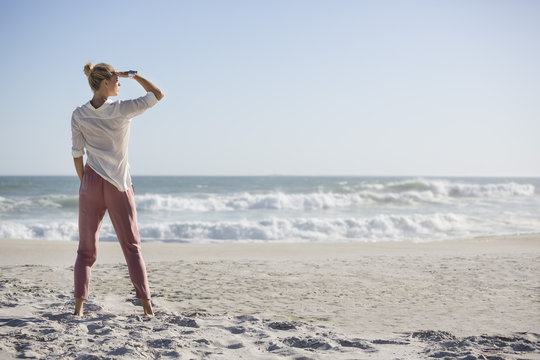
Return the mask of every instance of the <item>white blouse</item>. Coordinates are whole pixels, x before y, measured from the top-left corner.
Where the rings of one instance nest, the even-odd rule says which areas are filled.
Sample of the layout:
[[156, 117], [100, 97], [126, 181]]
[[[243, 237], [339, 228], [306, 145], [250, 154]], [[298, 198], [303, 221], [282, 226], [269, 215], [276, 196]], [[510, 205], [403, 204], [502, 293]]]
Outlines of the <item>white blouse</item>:
[[92, 106], [90, 102], [76, 108], [73, 113], [71, 122], [72, 136], [72, 154], [74, 158], [83, 157], [86, 147], [87, 164], [97, 173], [107, 181], [111, 183], [120, 191], [126, 191], [132, 186], [128, 161], [128, 144], [131, 120], [135, 116], [139, 115], [149, 108], [155, 105], [158, 101], [153, 92], [149, 92], [145, 95], [134, 100], [121, 100], [113, 101], [109, 99], [97, 109]]

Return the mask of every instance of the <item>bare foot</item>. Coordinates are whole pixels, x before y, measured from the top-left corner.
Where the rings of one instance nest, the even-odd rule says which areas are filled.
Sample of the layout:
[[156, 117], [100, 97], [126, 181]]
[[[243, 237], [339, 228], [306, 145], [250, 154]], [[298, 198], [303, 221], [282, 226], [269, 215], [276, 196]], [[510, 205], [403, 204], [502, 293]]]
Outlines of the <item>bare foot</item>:
[[153, 308], [152, 310], [151, 300], [149, 299], [140, 299], [143, 307], [144, 313], [146, 316], [153, 317], [154, 315]]
[[75, 298], [75, 308], [74, 315], [78, 316], [82, 316], [83, 314], [83, 309], [84, 299], [80, 298]]

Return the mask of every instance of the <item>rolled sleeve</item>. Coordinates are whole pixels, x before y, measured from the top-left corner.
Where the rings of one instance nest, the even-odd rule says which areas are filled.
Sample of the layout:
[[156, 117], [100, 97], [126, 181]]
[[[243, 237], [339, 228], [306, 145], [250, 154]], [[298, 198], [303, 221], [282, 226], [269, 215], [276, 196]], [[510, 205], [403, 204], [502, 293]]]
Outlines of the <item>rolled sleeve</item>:
[[141, 114], [148, 109], [155, 105], [159, 101], [156, 97], [153, 92], [148, 92], [147, 94], [136, 99], [130, 100], [121, 101], [119, 105], [120, 107], [120, 112], [126, 116], [133, 117]]
[[75, 118], [75, 116], [72, 116], [71, 124], [72, 136], [72, 154], [74, 158], [78, 158], [84, 155], [85, 153], [84, 149], [85, 145], [85, 140], [83, 135], [79, 128]]

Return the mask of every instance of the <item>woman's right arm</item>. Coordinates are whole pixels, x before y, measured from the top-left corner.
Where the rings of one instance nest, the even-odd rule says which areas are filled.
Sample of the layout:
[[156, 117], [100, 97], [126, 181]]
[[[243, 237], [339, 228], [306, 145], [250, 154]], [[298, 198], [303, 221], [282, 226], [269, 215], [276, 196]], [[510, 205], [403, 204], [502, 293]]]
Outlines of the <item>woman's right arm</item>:
[[137, 74], [132, 78], [134, 79], [148, 92], [152, 92], [156, 97], [158, 101], [162, 99], [164, 97], [164, 93], [156, 86], [148, 80], [141, 76]]
[[[162, 99], [164, 97], [164, 93], [155, 85], [151, 82], [138, 74], [133, 75], [133, 79], [137, 81], [147, 92], [152, 92], [155, 96], [158, 101]], [[129, 77], [127, 71], [123, 72], [116, 72], [116, 74], [120, 77], [126, 78]]]
[[77, 174], [81, 182], [82, 182], [83, 177], [84, 173], [84, 170], [83, 157], [81, 156], [82, 157], [74, 158], [74, 163]]
[[72, 138], [72, 154], [76, 171], [79, 178], [82, 182], [84, 171], [83, 156], [85, 152], [84, 150], [85, 146], [85, 140], [76, 120], [75, 111], [72, 116], [71, 122]]

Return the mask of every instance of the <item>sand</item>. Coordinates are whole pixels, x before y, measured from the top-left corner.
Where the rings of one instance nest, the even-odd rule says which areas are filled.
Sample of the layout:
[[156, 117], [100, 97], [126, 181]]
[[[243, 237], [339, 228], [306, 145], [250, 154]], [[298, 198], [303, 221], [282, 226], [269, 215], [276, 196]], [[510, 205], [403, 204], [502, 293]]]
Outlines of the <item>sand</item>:
[[77, 244], [72, 242], [0, 239], [0, 359], [23, 358], [56, 359], [356, 359], [540, 359], [540, 234], [422, 243], [331, 243], [289, 244], [278, 243], [214, 244], [142, 244], [157, 317], [145, 318], [128, 277], [127, 269], [118, 244], [102, 242], [92, 276], [89, 300], [82, 318], [72, 316], [73, 265]]

